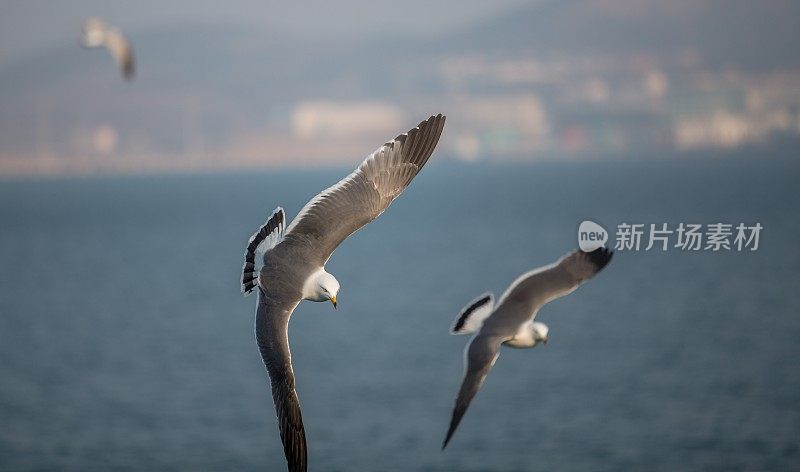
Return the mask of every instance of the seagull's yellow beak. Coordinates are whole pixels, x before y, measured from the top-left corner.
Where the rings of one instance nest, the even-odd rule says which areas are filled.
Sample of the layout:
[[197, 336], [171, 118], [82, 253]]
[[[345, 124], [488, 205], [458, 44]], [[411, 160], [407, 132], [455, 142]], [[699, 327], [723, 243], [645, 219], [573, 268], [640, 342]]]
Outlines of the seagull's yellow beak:
[[336, 310], [337, 308], [337, 301], [336, 296], [334, 296], [330, 298], [330, 300]]

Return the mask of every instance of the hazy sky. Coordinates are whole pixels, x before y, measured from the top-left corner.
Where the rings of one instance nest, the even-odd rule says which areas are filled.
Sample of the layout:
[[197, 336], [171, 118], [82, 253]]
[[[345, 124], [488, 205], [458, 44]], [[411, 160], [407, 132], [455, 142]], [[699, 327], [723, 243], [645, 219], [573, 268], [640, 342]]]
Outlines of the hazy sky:
[[494, 15], [518, 4], [536, 2], [536, 0], [450, 0], [446, 1], [408, 0], [401, 2], [394, 0], [306, 0], [295, 2], [268, 0], [229, 0], [224, 2], [209, 0], [147, 0], [127, 1], [89, 0], [0, 0], [0, 64], [15, 58], [50, 46], [57, 42], [77, 37], [83, 19], [89, 16], [98, 16], [127, 30], [174, 24], [219, 22], [223, 23], [260, 25], [282, 32], [302, 30], [310, 36], [358, 37], [379, 34], [434, 34], [439, 30], [447, 30], [460, 27], [487, 15]]

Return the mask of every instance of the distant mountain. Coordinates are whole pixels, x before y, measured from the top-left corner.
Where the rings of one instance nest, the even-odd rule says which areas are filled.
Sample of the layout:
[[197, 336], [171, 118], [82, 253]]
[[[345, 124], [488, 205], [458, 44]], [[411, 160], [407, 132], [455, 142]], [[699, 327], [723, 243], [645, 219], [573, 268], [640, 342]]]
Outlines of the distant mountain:
[[547, 2], [523, 7], [504, 15], [482, 22], [453, 35], [445, 42], [450, 50], [510, 51], [523, 49], [553, 54], [629, 53], [670, 54], [685, 51], [698, 52], [706, 64], [713, 66], [733, 65], [745, 68], [783, 68], [800, 64], [797, 46], [800, 42], [800, 2], [788, 0], [547, 0]]
[[[791, 0], [550, 0], [519, 8], [494, 18], [488, 18], [452, 34], [422, 39], [414, 37], [376, 38], [371, 41], [331, 41], [309, 43], [300, 31], [292, 37], [274, 35], [267, 31], [220, 25], [183, 25], [170, 29], [127, 31], [137, 51], [139, 75], [135, 83], [136, 88], [156, 87], [177, 92], [208, 87], [243, 100], [248, 105], [264, 100], [285, 102], [300, 97], [328, 96], [351, 92], [340, 82], [353, 80], [349, 90], [358, 95], [382, 96], [412, 76], [413, 62], [422, 56], [484, 52], [511, 54], [522, 51], [553, 55], [646, 53], [655, 56], [693, 50], [710, 66], [733, 65], [748, 68], [786, 68], [800, 65], [797, 47], [800, 42], [800, 2]], [[49, 51], [0, 67], [0, 95], [4, 99], [24, 95], [24, 90], [45, 93], [55, 82], [61, 90], [74, 86], [96, 95], [104, 88], [92, 86], [107, 83], [116, 73], [104, 51], [84, 51], [72, 40]]]
[[[126, 84], [106, 51], [81, 49], [74, 38], [41, 53], [0, 67], [0, 157], [57, 154], [81, 154], [95, 144], [83, 142], [109, 126], [119, 131], [119, 154], [152, 152], [181, 153], [190, 148], [226, 149], [244, 136], [258, 135], [266, 130], [281, 133], [289, 131], [292, 107], [302, 100], [383, 100], [405, 106], [424, 99], [423, 107], [445, 95], [440, 68], [443, 58], [475, 53], [493, 57], [545, 56], [568, 62], [578, 57], [600, 54], [626, 59], [633, 54], [643, 54], [658, 60], [691, 51], [707, 68], [735, 67], [754, 70], [774, 70], [800, 67], [800, 2], [793, 0], [553, 0], [520, 8], [437, 37], [385, 37], [368, 40], [309, 42], [299, 29], [294, 36], [280, 36], [264, 30], [227, 25], [180, 25], [170, 28], [126, 32], [136, 49], [137, 78]], [[494, 83], [478, 93], [509, 92]]]

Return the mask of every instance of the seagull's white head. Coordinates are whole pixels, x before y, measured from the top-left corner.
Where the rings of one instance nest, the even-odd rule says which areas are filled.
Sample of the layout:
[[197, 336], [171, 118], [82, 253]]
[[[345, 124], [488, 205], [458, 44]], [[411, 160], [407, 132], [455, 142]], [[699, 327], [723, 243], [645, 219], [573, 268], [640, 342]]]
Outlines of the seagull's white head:
[[533, 322], [531, 327], [533, 338], [535, 342], [542, 342], [547, 345], [548, 340], [548, 336], [549, 330], [548, 326], [543, 323], [539, 322]]
[[336, 278], [322, 269], [312, 275], [306, 282], [303, 289], [303, 298], [307, 300], [320, 302], [325, 301], [331, 301], [334, 307], [337, 308], [337, 296], [340, 286]]

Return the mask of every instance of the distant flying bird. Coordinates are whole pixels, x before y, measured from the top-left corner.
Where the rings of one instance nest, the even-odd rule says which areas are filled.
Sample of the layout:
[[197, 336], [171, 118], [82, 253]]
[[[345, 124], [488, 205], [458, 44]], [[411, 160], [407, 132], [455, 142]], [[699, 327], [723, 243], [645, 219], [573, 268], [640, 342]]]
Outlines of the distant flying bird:
[[[248, 241], [242, 278], [242, 290], [246, 295], [258, 288], [255, 332], [260, 352], [271, 381], [272, 393], [288, 468], [290, 472], [307, 471], [306, 441], [299, 402], [296, 393], [288, 339], [288, 325], [292, 312], [302, 300], [329, 301], [336, 307], [339, 282], [323, 268], [340, 243], [356, 231], [379, 216], [404, 190], [427, 162], [438, 142], [445, 123], [445, 117], [440, 114], [423, 121], [415, 128], [385, 144], [369, 155], [355, 171], [308, 202], [284, 232], [285, 216], [282, 208], [278, 207], [266, 222]], [[259, 268], [255, 265], [259, 253], [263, 265]]]
[[121, 70], [123, 77], [129, 81], [133, 78], [135, 71], [135, 64], [133, 51], [131, 43], [123, 36], [119, 29], [109, 26], [101, 20], [96, 18], [89, 18], [84, 22], [83, 29], [83, 33], [80, 41], [82, 46], [86, 48], [93, 48], [104, 47], [109, 51], [117, 63]]
[[465, 350], [464, 355], [466, 365], [463, 380], [455, 402], [451, 420], [442, 448], [446, 447], [470, 404], [498, 357], [501, 345], [517, 348], [531, 348], [540, 343], [547, 343], [549, 329], [545, 324], [534, 321], [539, 309], [550, 301], [567, 295], [606, 266], [614, 253], [604, 248], [600, 248], [591, 252], [573, 251], [553, 264], [539, 268], [524, 274], [512, 283], [495, 306], [493, 293], [488, 292], [474, 300], [462, 310], [451, 330], [451, 334], [459, 335], [477, 332]]

